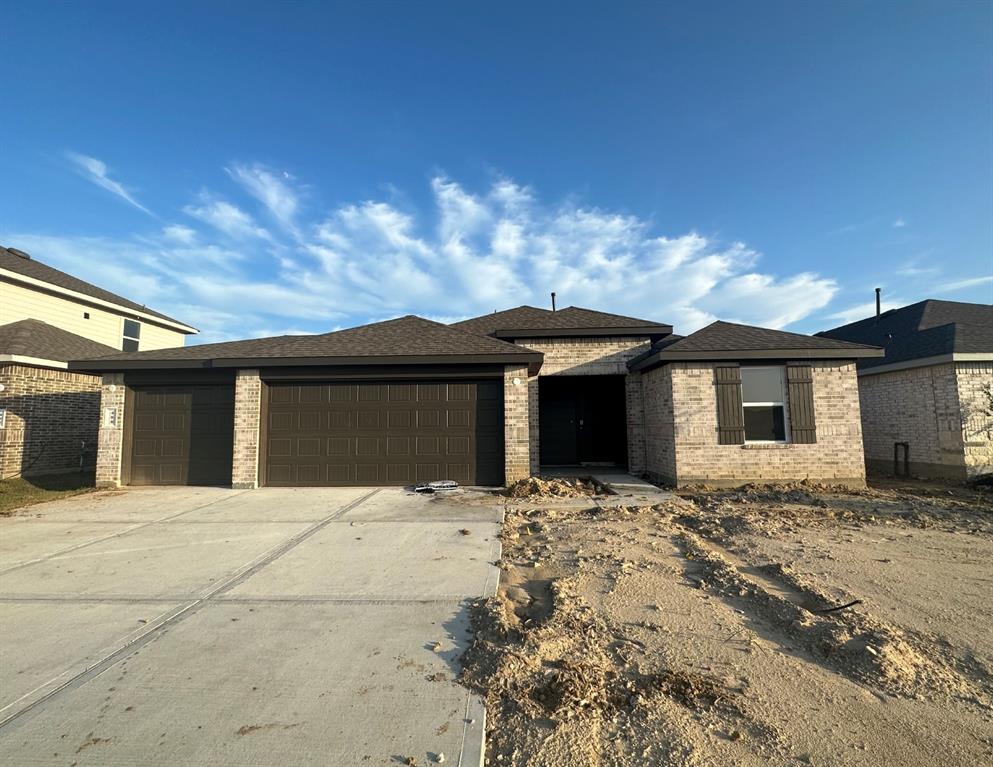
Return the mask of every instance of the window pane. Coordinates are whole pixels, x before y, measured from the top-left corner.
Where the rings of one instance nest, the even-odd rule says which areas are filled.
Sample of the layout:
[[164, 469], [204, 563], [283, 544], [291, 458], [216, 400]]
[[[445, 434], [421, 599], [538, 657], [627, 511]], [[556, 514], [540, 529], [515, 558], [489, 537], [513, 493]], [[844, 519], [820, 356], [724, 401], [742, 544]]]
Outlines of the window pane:
[[139, 344], [138, 340], [126, 338], [123, 341], [122, 349], [127, 352], [138, 351]]
[[136, 339], [140, 338], [140, 323], [136, 321], [125, 319], [124, 322], [124, 331], [123, 336]]
[[778, 406], [756, 406], [744, 408], [745, 441], [785, 441], [785, 430], [784, 407]]
[[783, 368], [779, 367], [771, 368], [755, 368], [741, 367], [741, 373], [743, 402], [784, 402], [783, 391]]

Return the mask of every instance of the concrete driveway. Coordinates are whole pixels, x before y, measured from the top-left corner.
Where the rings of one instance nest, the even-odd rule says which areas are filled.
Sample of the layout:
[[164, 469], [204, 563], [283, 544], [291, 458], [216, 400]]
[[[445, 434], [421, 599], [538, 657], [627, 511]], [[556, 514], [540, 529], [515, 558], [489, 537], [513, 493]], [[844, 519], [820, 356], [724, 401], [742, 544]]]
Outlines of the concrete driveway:
[[471, 505], [411, 494], [399, 489], [294, 489], [138, 488], [72, 498], [26, 509], [13, 518], [0, 519], [0, 763], [16, 765], [360, 765], [429, 764], [442, 752], [447, 764], [479, 766], [484, 722], [482, 703], [453, 681], [468, 634], [466, 599], [495, 593], [497, 579], [499, 504]]

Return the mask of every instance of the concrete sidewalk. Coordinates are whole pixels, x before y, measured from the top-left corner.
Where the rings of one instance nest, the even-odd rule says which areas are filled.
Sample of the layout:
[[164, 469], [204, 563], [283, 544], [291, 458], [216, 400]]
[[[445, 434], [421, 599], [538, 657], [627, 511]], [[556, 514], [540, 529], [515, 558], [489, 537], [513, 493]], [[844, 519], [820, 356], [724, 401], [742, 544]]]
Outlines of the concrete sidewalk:
[[267, 489], [246, 492], [212, 489], [156, 488], [93, 494], [34, 507], [0, 525], [0, 764], [392, 765], [412, 757], [423, 766], [444, 752], [446, 764], [480, 765], [485, 714], [480, 701], [454, 682], [457, 661], [469, 638], [467, 599], [495, 593], [498, 577], [500, 504], [468, 505], [393, 489]]

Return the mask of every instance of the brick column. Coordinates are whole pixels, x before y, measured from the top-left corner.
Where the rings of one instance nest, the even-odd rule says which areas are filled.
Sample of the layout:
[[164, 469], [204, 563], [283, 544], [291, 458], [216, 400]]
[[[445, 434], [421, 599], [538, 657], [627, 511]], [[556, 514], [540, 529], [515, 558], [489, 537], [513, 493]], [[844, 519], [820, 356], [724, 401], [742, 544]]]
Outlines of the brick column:
[[626, 417], [628, 448], [628, 471], [632, 474], [641, 474], [646, 471], [645, 458], [645, 430], [642, 382], [640, 373], [630, 373], [625, 378]]
[[98, 436], [96, 474], [96, 486], [101, 487], [119, 487], [121, 483], [123, 437], [124, 433], [125, 399], [126, 390], [123, 373], [103, 374], [101, 389], [100, 418]]
[[253, 489], [258, 487], [260, 426], [261, 418], [261, 381], [258, 369], [239, 369], [236, 376], [235, 387], [232, 487], [236, 489]]
[[528, 371], [526, 366], [506, 366], [504, 376], [505, 468], [505, 482], [509, 484], [529, 476], [530, 472], [530, 440]]
[[539, 400], [539, 377], [528, 378], [529, 429], [530, 474], [535, 475], [540, 474], [540, 426], [539, 419], [540, 415]]

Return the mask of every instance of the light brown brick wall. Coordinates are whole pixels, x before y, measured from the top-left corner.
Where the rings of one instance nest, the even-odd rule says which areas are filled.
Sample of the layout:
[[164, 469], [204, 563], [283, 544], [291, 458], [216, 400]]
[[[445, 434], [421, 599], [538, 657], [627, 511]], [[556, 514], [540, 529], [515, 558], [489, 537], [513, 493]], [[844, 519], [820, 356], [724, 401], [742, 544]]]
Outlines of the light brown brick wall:
[[653, 481], [665, 484], [675, 484], [676, 480], [674, 429], [674, 416], [672, 396], [672, 379], [670, 366], [662, 366], [641, 374], [644, 420], [645, 472]]
[[261, 422], [261, 405], [262, 385], [258, 369], [239, 369], [235, 381], [232, 486], [237, 489], [249, 489], [258, 487], [260, 426]]
[[955, 368], [960, 410], [960, 418], [963, 428], [964, 463], [967, 476], [972, 477], [982, 474], [993, 473], [993, 362], [971, 362], [967, 363], [956, 363]]
[[[122, 454], [125, 414], [125, 392], [124, 377], [122, 373], [103, 374], [101, 388], [96, 475], [96, 483], [98, 487], [118, 487], [121, 483]], [[111, 424], [108, 418], [108, 411], [116, 412], [116, 424]]]
[[96, 460], [100, 377], [63, 370], [15, 364], [1, 364], [0, 369], [0, 409], [6, 410], [6, 426], [0, 429], [0, 478], [22, 475], [26, 476], [92, 469]]
[[529, 380], [530, 404], [529, 445], [531, 474], [537, 474], [540, 469], [540, 415], [538, 378], [551, 375], [624, 375], [626, 379], [626, 392], [629, 471], [637, 472], [644, 471], [644, 420], [641, 414], [640, 387], [636, 377], [628, 376], [627, 362], [648, 348], [650, 339], [646, 337], [570, 338], [515, 339], [515, 343], [543, 353], [544, 359], [539, 376]]
[[527, 477], [531, 472], [530, 451], [529, 395], [530, 387], [528, 377], [528, 370], [526, 366], [505, 366], [504, 371], [504, 402], [505, 480], [508, 484]]
[[865, 455], [870, 470], [893, 473], [894, 442], [909, 442], [910, 472], [915, 475], [960, 478], [965, 476], [962, 415], [960, 410], [958, 385], [954, 363], [860, 376], [859, 385]]
[[[761, 445], [718, 445], [716, 395], [713, 363], [673, 363], [645, 374], [646, 442], [648, 446], [648, 470], [651, 476], [681, 485], [699, 483], [734, 485], [752, 482], [790, 481], [806, 479], [855, 485], [864, 484], [865, 472], [860, 421], [858, 415], [858, 388], [854, 363], [812, 362], [817, 442], [813, 444]], [[667, 388], [671, 395], [671, 405], [666, 402]]]

